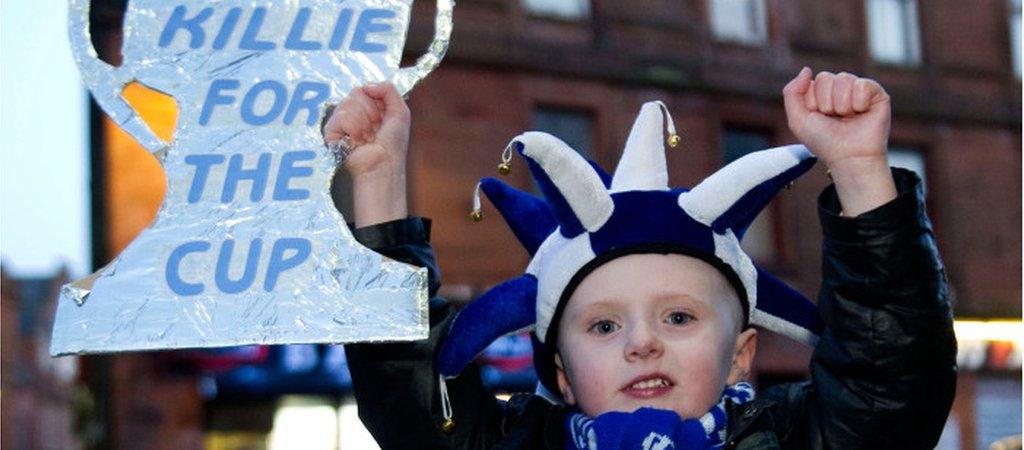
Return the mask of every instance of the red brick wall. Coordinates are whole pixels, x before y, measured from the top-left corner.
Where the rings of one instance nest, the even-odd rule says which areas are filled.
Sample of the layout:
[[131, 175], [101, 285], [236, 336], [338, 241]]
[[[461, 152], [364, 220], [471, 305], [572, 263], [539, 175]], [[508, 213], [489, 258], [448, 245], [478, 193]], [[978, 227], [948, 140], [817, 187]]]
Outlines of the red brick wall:
[[[685, 140], [683, 146], [668, 153], [673, 185], [691, 185], [720, 166], [719, 134], [723, 123], [754, 126], [774, 131], [778, 144], [792, 142], [779, 101], [736, 98], [713, 99], [706, 94], [577, 80], [527, 73], [510, 74], [485, 68], [450, 65], [437, 70], [410, 98], [414, 116], [411, 153], [413, 211], [434, 218], [434, 241], [447, 284], [491, 285], [520, 272], [527, 258], [493, 208], [485, 203], [486, 220], [478, 224], [468, 220], [473, 185], [482, 176], [493, 176], [503, 148], [510, 138], [529, 127], [531, 108], [537, 104], [580, 107], [593, 112], [596, 121], [595, 159], [611, 171], [639, 105], [649, 99], [665, 99]], [[930, 210], [958, 300], [958, 312], [968, 315], [1019, 315], [1020, 221], [1020, 170], [1019, 134], [996, 127], [963, 123], [933, 123], [897, 116], [892, 134], [894, 142], [913, 144], [924, 151], [930, 194]], [[821, 167], [802, 178], [795, 189], [780, 194], [783, 253], [791, 256], [777, 268], [811, 296], [818, 283], [820, 234], [813, 200], [827, 182]], [[517, 159], [508, 181], [522, 188], [531, 188], [526, 169]]]
[[[478, 177], [493, 176], [502, 148], [510, 138], [529, 127], [531, 110], [535, 104], [576, 107], [590, 111], [595, 117], [595, 160], [612, 170], [639, 104], [648, 99], [665, 100], [685, 141], [681, 149], [670, 151], [669, 160], [673, 185], [690, 185], [720, 166], [719, 141], [723, 124], [754, 126], [772, 131], [778, 144], [794, 142], [785, 125], [779, 90], [803, 64], [818, 70], [846, 70], [881, 81], [893, 97], [894, 118], [892, 143], [920, 148], [925, 156], [932, 214], [960, 316], [1020, 317], [1020, 82], [1011, 74], [1006, 6], [1001, 0], [973, 4], [943, 0], [919, 9], [924, 60], [920, 68], [898, 68], [875, 64], [867, 52], [863, 1], [769, 3], [769, 44], [760, 49], [714, 42], [704, 24], [706, 2], [593, 2], [593, 19], [580, 23], [550, 21], [529, 17], [514, 2], [482, 1], [460, 3], [456, 16], [455, 36], [447, 61], [413, 92], [410, 101], [414, 116], [411, 165], [413, 210], [435, 219], [434, 240], [447, 283], [488, 286], [518, 273], [527, 259], [492, 208], [485, 203], [486, 221], [476, 224], [467, 219], [472, 189]], [[813, 199], [827, 182], [820, 168], [801, 179], [794, 190], [781, 193], [778, 210], [784, 259], [772, 268], [811, 296], [819, 284], [820, 236]], [[413, 50], [430, 35], [429, 8], [420, 6], [408, 47]], [[520, 163], [509, 180], [519, 187], [531, 186]]]
[[[0, 317], [2, 336], [0, 343], [0, 386], [4, 399], [0, 404], [0, 447], [7, 449], [62, 449], [73, 450], [82, 448], [82, 440], [73, 420], [77, 405], [75, 395], [81, 386], [59, 373], [58, 364], [74, 364], [73, 360], [51, 360], [47, 354], [57, 293], [61, 284], [69, 281], [63, 271], [33, 283], [43, 283], [43, 292], [36, 289], [21, 289], [22, 281], [15, 277], [11, 277], [0, 268]], [[26, 298], [29, 294], [40, 298]]]

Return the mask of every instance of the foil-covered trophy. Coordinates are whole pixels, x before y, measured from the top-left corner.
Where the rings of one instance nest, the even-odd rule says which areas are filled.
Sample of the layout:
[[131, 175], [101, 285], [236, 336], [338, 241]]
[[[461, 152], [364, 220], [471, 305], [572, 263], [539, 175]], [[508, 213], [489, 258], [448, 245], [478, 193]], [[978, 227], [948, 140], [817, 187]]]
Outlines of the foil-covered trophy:
[[[428, 336], [426, 271], [385, 258], [357, 244], [329, 196], [329, 185], [340, 160], [323, 142], [318, 125], [329, 100], [339, 99], [359, 84], [391, 80], [403, 95], [440, 63], [451, 34], [453, 0], [437, 0], [434, 40], [413, 67], [399, 67], [413, 0], [129, 0], [125, 15], [121, 66], [113, 67], [98, 59], [90, 41], [88, 0], [71, 0], [70, 31], [72, 49], [86, 84], [101, 107], [161, 162], [168, 181], [166, 196], [155, 220], [114, 260], [95, 274], [62, 287], [50, 351], [52, 355], [260, 344], [325, 343], [415, 340]], [[121, 96], [126, 85], [135, 82], [174, 97], [179, 111], [173, 142], [165, 142], [155, 135]]]

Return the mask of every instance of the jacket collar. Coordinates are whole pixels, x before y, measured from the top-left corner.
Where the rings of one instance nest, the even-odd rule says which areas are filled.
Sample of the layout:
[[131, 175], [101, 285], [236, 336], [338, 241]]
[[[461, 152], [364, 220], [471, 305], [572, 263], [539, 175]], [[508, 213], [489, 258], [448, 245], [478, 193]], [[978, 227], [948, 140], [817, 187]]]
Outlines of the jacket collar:
[[733, 403], [727, 403], [727, 413], [729, 418], [727, 438], [725, 442], [725, 448], [732, 448], [750, 430], [752, 425], [763, 415], [765, 411], [777, 403], [775, 399], [759, 397], [753, 401], [742, 405], [738, 405]]

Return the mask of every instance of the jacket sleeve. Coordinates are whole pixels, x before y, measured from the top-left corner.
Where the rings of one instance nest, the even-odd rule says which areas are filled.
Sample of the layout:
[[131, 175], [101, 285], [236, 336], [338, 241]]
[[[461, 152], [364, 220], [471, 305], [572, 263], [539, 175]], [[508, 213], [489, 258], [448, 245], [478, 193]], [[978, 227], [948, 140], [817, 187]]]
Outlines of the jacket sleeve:
[[819, 214], [824, 233], [823, 278], [818, 305], [827, 327], [812, 356], [808, 419], [814, 448], [861, 449], [894, 449], [933, 448], [937, 442], [954, 398], [956, 373], [956, 348], [944, 269], [937, 252], [935, 238], [926, 213], [920, 179], [911, 171], [892, 169], [899, 193], [893, 201], [856, 217], [842, 217], [835, 187], [830, 187], [819, 197]]
[[500, 409], [493, 395], [482, 385], [478, 368], [474, 364], [461, 376], [446, 383], [454, 414], [455, 428], [446, 433], [442, 428], [443, 418], [438, 375], [433, 365], [435, 349], [450, 325], [455, 313], [446, 301], [434, 296], [439, 286], [439, 272], [429, 240], [429, 219], [408, 218], [353, 230], [354, 237], [365, 246], [393, 259], [428, 269], [430, 296], [430, 332], [427, 340], [407, 343], [350, 344], [345, 347], [360, 418], [382, 449], [464, 449], [489, 447], [497, 435], [500, 417]]

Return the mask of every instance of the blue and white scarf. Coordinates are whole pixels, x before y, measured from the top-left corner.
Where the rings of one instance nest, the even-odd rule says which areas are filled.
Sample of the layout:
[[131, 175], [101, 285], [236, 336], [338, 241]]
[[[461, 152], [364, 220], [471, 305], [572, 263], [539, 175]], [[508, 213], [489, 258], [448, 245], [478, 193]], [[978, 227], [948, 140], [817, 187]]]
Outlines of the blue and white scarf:
[[609, 412], [592, 419], [577, 410], [568, 416], [566, 423], [570, 438], [565, 445], [568, 450], [614, 450], [618, 449], [659, 450], [720, 449], [723, 445], [727, 435], [727, 422], [726, 403], [743, 404], [753, 400], [755, 393], [753, 386], [745, 382], [740, 382], [725, 388], [719, 403], [699, 419], [683, 420], [673, 411], [650, 408], [641, 408], [631, 413]]

